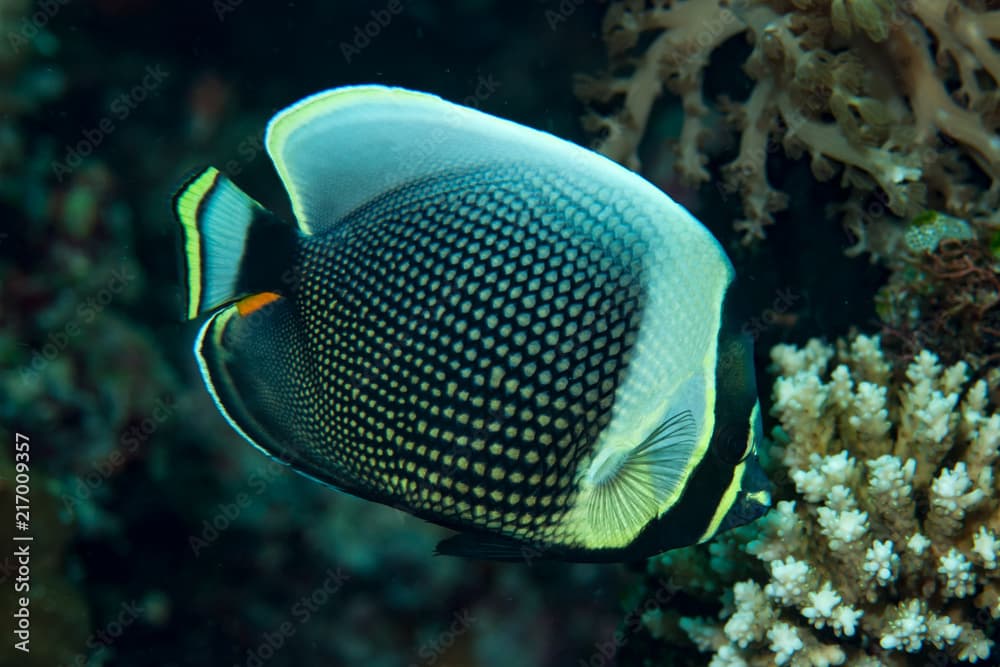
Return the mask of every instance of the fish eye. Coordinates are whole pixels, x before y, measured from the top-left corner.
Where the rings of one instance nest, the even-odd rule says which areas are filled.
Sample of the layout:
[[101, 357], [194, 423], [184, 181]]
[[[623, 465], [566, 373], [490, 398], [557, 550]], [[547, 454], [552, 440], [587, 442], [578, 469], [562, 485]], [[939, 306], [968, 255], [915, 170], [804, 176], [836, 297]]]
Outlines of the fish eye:
[[721, 460], [728, 464], [737, 465], [746, 459], [754, 449], [756, 445], [755, 432], [751, 429], [746, 429], [729, 426], [721, 429], [716, 435], [715, 449]]
[[720, 458], [725, 462], [732, 465], [736, 465], [742, 462], [756, 451], [761, 431], [759, 401], [755, 403], [750, 413], [747, 425], [741, 428], [734, 425], [725, 425], [716, 435], [716, 441], [715, 448]]

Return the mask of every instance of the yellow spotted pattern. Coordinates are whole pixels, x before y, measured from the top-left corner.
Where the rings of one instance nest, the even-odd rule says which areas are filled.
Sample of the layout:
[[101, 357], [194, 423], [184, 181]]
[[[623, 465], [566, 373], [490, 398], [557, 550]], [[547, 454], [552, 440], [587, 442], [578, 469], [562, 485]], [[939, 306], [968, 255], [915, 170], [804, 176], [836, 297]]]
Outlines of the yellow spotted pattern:
[[629, 224], [627, 211], [613, 210], [561, 180], [514, 168], [443, 176], [395, 190], [361, 208], [330, 229], [307, 238], [301, 254], [294, 302], [307, 348], [294, 355], [306, 361], [297, 392], [296, 430], [309, 458], [339, 485], [451, 525], [475, 527], [526, 540], [559, 543], [561, 518], [575, 496], [576, 471], [609, 421], [616, 388], [621, 382], [634, 345], [645, 299], [642, 243]]

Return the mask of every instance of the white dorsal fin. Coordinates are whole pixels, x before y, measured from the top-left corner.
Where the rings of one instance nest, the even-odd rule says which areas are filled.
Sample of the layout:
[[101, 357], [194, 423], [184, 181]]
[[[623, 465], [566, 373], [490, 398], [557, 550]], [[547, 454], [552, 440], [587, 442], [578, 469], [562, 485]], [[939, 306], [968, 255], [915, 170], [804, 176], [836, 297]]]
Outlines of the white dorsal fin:
[[614, 163], [588, 150], [544, 132], [539, 131], [424, 93], [375, 85], [342, 87], [313, 95], [278, 113], [267, 126], [266, 147], [290, 196], [296, 218], [303, 232], [310, 234], [332, 225], [346, 214], [388, 190], [411, 181], [448, 171], [514, 161], [528, 165], [560, 165], [562, 169], [612, 170], [620, 181], [622, 171]]

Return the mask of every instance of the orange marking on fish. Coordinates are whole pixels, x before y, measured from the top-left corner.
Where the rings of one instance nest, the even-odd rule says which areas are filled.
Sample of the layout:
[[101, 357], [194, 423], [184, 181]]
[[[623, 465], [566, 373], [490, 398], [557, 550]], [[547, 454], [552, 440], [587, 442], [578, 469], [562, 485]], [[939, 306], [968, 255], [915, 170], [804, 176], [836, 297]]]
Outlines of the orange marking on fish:
[[246, 297], [240, 300], [236, 303], [240, 315], [244, 317], [281, 298], [281, 295], [273, 292], [264, 292]]

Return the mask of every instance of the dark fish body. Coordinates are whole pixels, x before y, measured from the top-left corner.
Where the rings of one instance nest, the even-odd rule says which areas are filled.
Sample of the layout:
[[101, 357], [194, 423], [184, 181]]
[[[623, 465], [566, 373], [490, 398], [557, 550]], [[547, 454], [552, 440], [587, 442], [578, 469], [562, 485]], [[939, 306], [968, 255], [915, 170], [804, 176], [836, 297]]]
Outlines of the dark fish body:
[[421, 94], [372, 86], [333, 90], [308, 99], [278, 115], [269, 127], [268, 149], [291, 194], [299, 228], [278, 220], [213, 168], [195, 174], [179, 191], [175, 207], [183, 228], [190, 292], [189, 317], [212, 311], [194, 346], [208, 389], [228, 422], [255, 446], [310, 477], [358, 496], [397, 507], [460, 532], [438, 546], [441, 553], [514, 560], [529, 553], [570, 560], [625, 560], [696, 542], [761, 515], [769, 503], [766, 482], [754, 459], [760, 429], [750, 345], [731, 323], [731, 266], [710, 234], [674, 202], [630, 172], [559, 139]]

